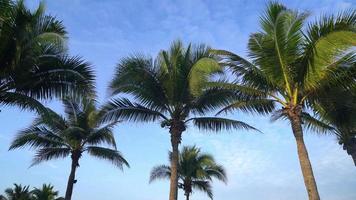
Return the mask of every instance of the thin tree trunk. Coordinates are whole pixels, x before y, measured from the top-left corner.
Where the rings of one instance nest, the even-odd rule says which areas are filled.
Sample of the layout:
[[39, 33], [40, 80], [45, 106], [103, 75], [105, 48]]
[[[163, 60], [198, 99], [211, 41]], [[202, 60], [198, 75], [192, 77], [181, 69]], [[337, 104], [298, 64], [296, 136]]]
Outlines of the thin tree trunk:
[[71, 170], [68, 180], [67, 187], [65, 195], [65, 200], [71, 200], [73, 191], [73, 188], [75, 181], [76, 168], [78, 167], [78, 160], [80, 159], [75, 157], [77, 156], [72, 155], [72, 159]]
[[303, 132], [301, 124], [300, 112], [291, 115], [289, 115], [289, 119], [290, 119], [293, 132], [294, 135], [296, 140], [298, 153], [299, 160], [304, 180], [305, 185], [308, 193], [309, 200], [320, 200], [320, 199], [317, 187], [312, 168], [308, 154], [304, 141], [303, 136]]
[[354, 162], [355, 167], [356, 165], [356, 152], [353, 152], [351, 155], [352, 158]]
[[189, 199], [190, 194], [188, 193], [184, 194], [186, 195], [186, 200], [190, 200]]
[[356, 167], [356, 139], [354, 138], [350, 139], [346, 144], [345, 143], [343, 147], [352, 158], [355, 165]]
[[[178, 171], [177, 173], [179, 158], [179, 146], [180, 138], [178, 138], [178, 134], [176, 133], [171, 134], [171, 139], [172, 151], [171, 168], [170, 187], [170, 189], [169, 200], [177, 200], [178, 194]], [[179, 135], [181, 134], [180, 132]]]

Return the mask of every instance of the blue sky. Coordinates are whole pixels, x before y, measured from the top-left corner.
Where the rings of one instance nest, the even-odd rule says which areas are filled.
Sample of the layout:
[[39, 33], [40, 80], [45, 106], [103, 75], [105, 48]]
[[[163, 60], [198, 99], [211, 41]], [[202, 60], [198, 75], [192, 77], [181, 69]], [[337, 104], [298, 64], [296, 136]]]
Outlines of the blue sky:
[[[150, 1], [136, 0], [127, 1], [103, 0], [48, 0], [46, 3], [48, 12], [62, 19], [69, 32], [69, 47], [72, 54], [81, 56], [94, 65], [97, 75], [97, 89], [102, 103], [108, 99], [106, 91], [108, 81], [112, 78], [115, 65], [122, 58], [136, 52], [155, 56], [159, 50], [167, 48], [172, 41], [179, 38], [186, 42], [204, 42], [215, 48], [227, 49], [242, 55], [246, 55], [246, 45], [249, 34], [258, 30], [258, 17], [267, 2], [258, 0], [254, 1], [242, 0], [229, 1], [221, 0], [154, 0]], [[228, 174], [229, 180], [227, 185], [215, 181], [213, 185], [216, 200], [250, 200], [269, 199], [277, 200], [281, 199], [298, 200], [307, 198], [297, 156], [295, 143], [288, 122], [270, 123], [269, 118], [236, 113], [232, 117], [249, 123], [262, 130], [264, 134], [236, 130], [219, 134], [205, 133], [191, 127], [183, 135], [183, 145], [197, 145], [204, 151], [213, 154], [218, 162], [225, 166]], [[168, 130], [161, 129], [159, 124], [143, 124], [121, 123], [115, 130], [118, 147], [132, 166], [122, 172], [108, 163], [84, 155], [79, 170], [73, 200], [97, 199], [106, 200], [118, 199], [127, 200], [154, 200], [167, 199], [169, 186], [168, 181], [160, 181], [148, 185], [149, 172], [154, 165], [167, 163], [167, 152], [170, 148]], [[0, 134], [0, 192], [13, 183], [19, 183], [38, 187], [43, 183], [51, 183], [64, 195], [70, 164], [69, 159], [47, 162], [29, 169], [33, 152], [26, 149], [7, 152], [8, 146], [17, 131], [30, 124], [35, 114], [28, 112], [23, 112], [15, 108], [1, 108], [0, 119], [2, 126]], [[332, 136], [319, 136], [312, 133], [306, 133], [306, 141], [322, 200], [349, 200], [356, 199], [356, 170], [351, 159]], [[355, 7], [355, 2], [350, 0], [296, 0], [283, 1], [288, 7], [312, 12], [311, 20], [324, 13], [334, 13], [339, 10]], [[195, 200], [208, 199], [205, 195], [197, 192], [191, 197]], [[60, 112], [61, 108], [59, 102], [50, 102], [50, 106]], [[36, 7], [38, 0], [28, 1], [29, 6]], [[184, 199], [183, 192], [178, 199]]]

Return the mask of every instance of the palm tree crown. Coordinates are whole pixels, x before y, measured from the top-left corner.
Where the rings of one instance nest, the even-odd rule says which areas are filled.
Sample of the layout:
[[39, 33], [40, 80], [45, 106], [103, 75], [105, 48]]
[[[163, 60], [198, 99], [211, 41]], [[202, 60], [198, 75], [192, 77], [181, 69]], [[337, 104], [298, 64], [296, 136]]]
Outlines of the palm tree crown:
[[129, 57], [122, 60], [119, 64], [113, 80], [110, 85], [112, 95], [123, 93], [131, 95], [135, 101], [133, 102], [125, 98], [120, 98], [112, 100], [104, 109], [108, 111], [104, 119], [109, 121], [121, 119], [139, 122], [147, 122], [160, 121], [162, 127], [168, 128], [171, 136], [172, 152], [172, 161], [171, 166], [172, 174], [171, 179], [170, 200], [177, 200], [177, 184], [178, 178], [176, 173], [176, 169], [178, 160], [178, 147], [181, 140], [181, 136], [189, 122], [191, 122], [200, 129], [218, 131], [225, 129], [238, 128], [253, 129], [252, 127], [240, 121], [233, 120], [216, 117], [201, 117], [228, 103], [230, 98], [235, 97], [233, 92], [217, 87], [206, 88], [206, 84], [214, 74], [222, 73], [222, 69], [214, 59], [213, 55], [209, 52], [210, 48], [202, 45], [184, 47], [181, 41], [175, 41], [168, 51], [162, 50], [155, 60], [138, 55]]
[[50, 185], [44, 184], [43, 183], [42, 188], [34, 188], [34, 190], [32, 190], [33, 200], [63, 200], [63, 198], [61, 197], [57, 197], [58, 195], [58, 191], [55, 191], [53, 186], [49, 184]]
[[185, 49], [180, 41], [175, 41], [168, 51], [161, 51], [155, 61], [140, 55], [130, 57], [123, 59], [117, 67], [117, 71], [113, 80], [110, 85], [112, 95], [125, 93], [133, 96], [135, 100], [133, 104], [129, 99], [123, 98], [114, 99], [104, 108], [108, 111], [105, 117], [107, 121], [121, 119], [144, 122], [161, 120], [161, 126], [169, 128], [171, 131], [176, 130], [180, 130], [184, 131], [187, 123], [191, 121], [201, 129], [208, 130], [218, 131], [225, 128], [243, 128], [250, 129], [252, 127], [242, 122], [214, 117], [210, 118], [196, 117], [190, 117], [193, 115], [204, 115], [214, 110], [227, 104], [234, 95], [231, 91], [216, 87], [205, 89], [207, 83], [212, 75], [222, 73], [222, 69], [214, 59], [213, 55], [208, 51], [211, 49], [203, 45], [194, 46], [190, 45]]
[[[223, 111], [234, 110], [239, 110], [263, 113], [269, 113], [273, 111], [273, 119], [289, 119], [297, 144], [302, 170], [310, 199], [319, 199], [316, 185], [303, 138], [302, 124], [310, 125], [317, 120], [306, 112], [317, 100], [324, 93], [326, 88], [336, 85], [346, 87], [355, 80], [355, 69], [354, 64], [356, 60], [355, 52], [352, 48], [356, 43], [356, 12], [351, 10], [341, 13], [337, 16], [322, 17], [318, 22], [304, 26], [308, 13], [303, 13], [291, 10], [276, 2], [271, 2], [260, 19], [261, 31], [250, 36], [248, 47], [250, 61], [230, 52], [222, 50], [213, 51], [222, 57], [222, 63], [228, 65], [237, 76], [237, 84], [221, 83], [228, 87], [243, 91], [248, 97], [242, 96], [240, 101], [227, 106]], [[283, 108], [277, 107], [278, 104]]]
[[[12, 143], [10, 149], [20, 148], [27, 145], [37, 150], [32, 165], [38, 164], [43, 161], [71, 156], [72, 162], [72, 169], [70, 179], [67, 185], [72, 187], [75, 182], [75, 170], [79, 165], [79, 159], [85, 151], [92, 156], [110, 161], [122, 170], [124, 164], [128, 167], [128, 163], [116, 149], [116, 145], [112, 130], [113, 127], [117, 122], [106, 124], [101, 120], [101, 111], [96, 109], [94, 100], [90, 99], [84, 99], [79, 103], [71, 99], [67, 99], [63, 101], [66, 116], [65, 118], [49, 109], [47, 114], [41, 116], [28, 128], [20, 132], [16, 137]], [[101, 147], [102, 144], [108, 145], [112, 148]], [[66, 199], [69, 200], [70, 198], [66, 193]], [[73, 188], [67, 188], [67, 192]]]
[[31, 200], [32, 194], [30, 190], [29, 191], [29, 186], [21, 186], [23, 185], [14, 184], [14, 188], [9, 188], [5, 190], [5, 196], [0, 195], [0, 200]]
[[[180, 189], [184, 190], [187, 200], [188, 200], [190, 195], [193, 191], [195, 189], [205, 192], [209, 197], [209, 198], [213, 199], [213, 196], [211, 184], [212, 179], [215, 178], [226, 183], [227, 179], [225, 171], [223, 167], [217, 164], [214, 159], [211, 155], [200, 152], [200, 149], [194, 146], [190, 147], [185, 146], [180, 153], [179, 158], [178, 170], [179, 184], [178, 184]], [[169, 179], [171, 174], [171, 170], [169, 166], [164, 165], [160, 165], [153, 168], [151, 172], [150, 181], [151, 182], [157, 179]], [[171, 161], [171, 152], [169, 155]]]
[[22, 108], [33, 109], [45, 109], [37, 100], [46, 99], [56, 97], [63, 97], [71, 93], [75, 94], [79, 93], [86, 94], [93, 93], [93, 89], [94, 75], [90, 65], [78, 57], [71, 57], [67, 55], [66, 38], [67, 40], [66, 31], [61, 21], [45, 13], [44, 5], [41, 3], [36, 10], [32, 11], [25, 7], [24, 1], [20, 0], [15, 2], [7, 0], [0, 0], [0, 80], [0, 105], [16, 105]]

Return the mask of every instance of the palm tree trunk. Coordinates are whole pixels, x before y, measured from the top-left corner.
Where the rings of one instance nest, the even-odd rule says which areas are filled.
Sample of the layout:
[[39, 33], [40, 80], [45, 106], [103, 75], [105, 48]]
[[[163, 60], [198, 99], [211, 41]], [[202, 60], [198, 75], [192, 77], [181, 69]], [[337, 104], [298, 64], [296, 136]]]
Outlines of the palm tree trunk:
[[353, 152], [351, 155], [352, 158], [354, 162], [355, 167], [356, 165], [356, 152]]
[[354, 138], [350, 139], [345, 145], [344, 143], [343, 149], [347, 151], [347, 152], [352, 158], [355, 165], [356, 167], [356, 138]]
[[67, 187], [65, 195], [65, 200], [71, 200], [73, 191], [73, 188], [75, 181], [76, 168], [78, 167], [79, 156], [72, 155], [71, 157], [72, 157], [71, 171], [68, 180]]
[[177, 136], [174, 135], [176, 134], [171, 134], [172, 155], [171, 164], [171, 168], [170, 187], [170, 191], [169, 200], [177, 200], [178, 194], [178, 172], [177, 174], [179, 155], [179, 140]]
[[186, 195], [186, 200], [190, 200], [189, 199], [190, 194], [188, 193], [184, 194]]
[[298, 153], [299, 160], [304, 180], [305, 185], [308, 193], [309, 200], [320, 200], [320, 199], [317, 187], [312, 168], [308, 154], [304, 141], [303, 136], [303, 129], [302, 131], [300, 112], [296, 112], [298, 113], [290, 114], [289, 117], [294, 135], [296, 140]]

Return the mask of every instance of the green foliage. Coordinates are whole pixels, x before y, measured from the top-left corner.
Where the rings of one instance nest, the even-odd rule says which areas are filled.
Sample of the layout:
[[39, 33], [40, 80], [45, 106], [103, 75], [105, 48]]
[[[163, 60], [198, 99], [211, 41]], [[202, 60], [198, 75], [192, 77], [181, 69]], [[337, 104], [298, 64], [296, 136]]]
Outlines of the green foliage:
[[24, 1], [16, 1], [0, 0], [0, 72], [0, 105], [16, 105], [28, 109], [35, 109], [42, 112], [46, 109], [36, 100], [49, 99], [56, 97], [62, 98], [70, 94], [93, 94], [94, 74], [90, 65], [78, 57], [71, 57], [67, 55], [66, 39], [67, 37], [66, 31], [61, 21], [52, 16], [46, 14], [43, 3], [40, 4], [37, 9], [31, 11], [25, 6]]
[[103, 108], [107, 112], [104, 116], [105, 121], [127, 120], [138, 122], [148, 122], [160, 120], [166, 126], [170, 127], [173, 121], [175, 122], [179, 121], [185, 123], [192, 121], [200, 128], [218, 131], [222, 129], [239, 128], [251, 129], [251, 127], [241, 122], [232, 120], [223, 120], [220, 118], [206, 120], [195, 118], [227, 105], [235, 95], [234, 91], [217, 86], [208, 86], [212, 81], [213, 76], [223, 71], [216, 61], [209, 48], [204, 45], [189, 45], [184, 49], [182, 42], [176, 41], [171, 46], [169, 50], [162, 50], [155, 60], [139, 55], [128, 57], [121, 60], [117, 67], [117, 70], [114, 78], [110, 85], [111, 95], [126, 94], [132, 95], [134, 101], [124, 98], [115, 98]]
[[354, 84], [350, 91], [339, 87], [330, 88], [324, 93], [324, 97], [319, 99], [314, 107], [315, 111], [318, 115], [321, 121], [328, 125], [332, 127], [331, 132], [335, 133], [340, 143], [345, 145], [353, 141], [356, 136], [356, 121], [355, 117], [356, 111], [356, 84]]
[[55, 191], [53, 186], [49, 184], [44, 184], [43, 183], [42, 188], [34, 188], [34, 190], [32, 190], [33, 200], [63, 200], [63, 198], [62, 197], [58, 197], [58, 191]]
[[[336, 16], [325, 16], [308, 25], [304, 22], [309, 14], [291, 10], [276, 2], [271, 2], [260, 19], [261, 31], [251, 34], [248, 46], [250, 61], [230, 52], [222, 50], [213, 50], [212, 53], [219, 55], [222, 65], [228, 66], [236, 76], [235, 87], [229, 86], [227, 87], [241, 93], [245, 94], [245, 101], [237, 101], [225, 107], [222, 111], [239, 110], [265, 114], [275, 112], [274, 119], [285, 118], [289, 116], [282, 117], [286, 112], [277, 114], [280, 108], [275, 106], [276, 103], [283, 107], [281, 111], [300, 106], [305, 110], [304, 118], [306, 127], [313, 129], [313, 125], [318, 126], [314, 118], [313, 122], [310, 114], [306, 113], [307, 108], [312, 109], [316, 101], [324, 95], [327, 88], [338, 86], [346, 89], [355, 82], [356, 75], [355, 60], [356, 56], [354, 48], [356, 44], [356, 11], [352, 10], [342, 12]], [[226, 88], [226, 84], [219, 84]], [[250, 86], [250, 90], [244, 89]]]
[[29, 191], [29, 186], [24, 186], [16, 184], [14, 184], [14, 188], [7, 188], [5, 191], [5, 196], [1, 196], [0, 198], [3, 200], [32, 200], [32, 195], [30, 189]]
[[23, 186], [16, 184], [14, 184], [14, 188], [9, 188], [5, 190], [5, 196], [1, 195], [0, 196], [0, 200], [64, 200], [64, 198], [60, 197], [58, 197], [58, 191], [55, 191], [53, 186], [49, 184], [44, 184], [43, 183], [42, 188], [34, 188], [33, 190], [29, 190], [29, 186]]
[[[38, 117], [31, 126], [19, 132], [10, 147], [10, 150], [27, 146], [36, 150], [36, 153], [32, 165], [38, 164], [44, 161], [67, 157], [75, 152], [80, 152], [79, 158], [83, 152], [87, 152], [91, 155], [100, 159], [108, 160], [121, 169], [124, 165], [129, 167], [128, 163], [117, 149], [112, 129], [117, 122], [118, 121], [107, 124], [102, 121], [102, 114], [101, 110], [96, 109], [95, 101], [91, 99], [83, 99], [79, 102], [72, 99], [63, 99], [65, 118], [49, 109], [47, 113]], [[106, 145], [111, 148], [107, 148], [101, 145]]]
[[[223, 167], [215, 162], [214, 158], [209, 154], [201, 153], [200, 149], [194, 146], [190, 147], [186, 146], [182, 150], [179, 156], [178, 174], [179, 178], [179, 188], [185, 191], [185, 194], [188, 195], [192, 193], [194, 189], [200, 190], [208, 195], [212, 200], [213, 196], [211, 184], [213, 179], [217, 179], [226, 183], [227, 181], [226, 173]], [[165, 165], [160, 165], [153, 168], [151, 172], [150, 179], [150, 183], [155, 180], [160, 179], [169, 179], [171, 172], [170, 167]], [[170, 156], [169, 156], [171, 161], [171, 154]]]

